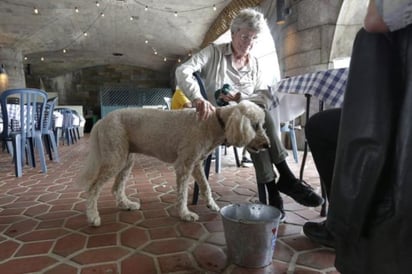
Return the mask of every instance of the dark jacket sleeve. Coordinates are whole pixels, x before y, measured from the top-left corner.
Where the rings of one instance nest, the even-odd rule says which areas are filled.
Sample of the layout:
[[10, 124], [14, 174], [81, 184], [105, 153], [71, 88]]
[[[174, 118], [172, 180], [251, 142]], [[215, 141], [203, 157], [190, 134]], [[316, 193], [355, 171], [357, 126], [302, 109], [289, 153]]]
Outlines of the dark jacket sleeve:
[[387, 35], [369, 33], [362, 29], [358, 33], [354, 43], [340, 125], [336, 158], [331, 194], [327, 225], [338, 239], [358, 239], [371, 222], [375, 221], [381, 201], [386, 200], [392, 184], [387, 178], [392, 167], [390, 163], [393, 158], [391, 150], [391, 143], [394, 137], [394, 121], [396, 121], [396, 91], [399, 84], [396, 77], [399, 75], [396, 54]]

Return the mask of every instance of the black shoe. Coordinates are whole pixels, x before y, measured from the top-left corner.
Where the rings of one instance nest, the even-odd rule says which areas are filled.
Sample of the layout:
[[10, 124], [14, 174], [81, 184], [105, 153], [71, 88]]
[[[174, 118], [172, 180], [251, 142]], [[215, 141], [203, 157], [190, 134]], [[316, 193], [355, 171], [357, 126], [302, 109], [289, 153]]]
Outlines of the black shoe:
[[279, 191], [275, 191], [275, 192], [270, 194], [269, 197], [269, 205], [279, 209], [279, 210], [281, 214], [280, 218], [280, 222], [284, 222], [286, 218], [286, 215], [284, 209], [282, 196], [281, 198]]
[[320, 206], [324, 203], [324, 199], [313, 190], [313, 188], [304, 181], [296, 178], [288, 181], [282, 180], [282, 176], [277, 184], [279, 191], [293, 198], [297, 202], [305, 206], [314, 207]]
[[318, 243], [328, 247], [334, 248], [335, 247], [335, 243], [333, 235], [330, 233], [326, 226], [326, 221], [324, 221], [319, 223], [313, 222], [306, 222], [303, 226], [303, 231], [306, 236], [307, 237], [311, 240]]

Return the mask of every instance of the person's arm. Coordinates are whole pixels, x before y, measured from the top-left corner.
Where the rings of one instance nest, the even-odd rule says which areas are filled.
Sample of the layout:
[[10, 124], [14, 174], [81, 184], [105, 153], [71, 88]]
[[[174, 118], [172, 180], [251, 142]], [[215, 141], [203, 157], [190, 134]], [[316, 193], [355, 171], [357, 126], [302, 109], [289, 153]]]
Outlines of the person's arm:
[[199, 85], [193, 75], [194, 72], [199, 71], [204, 67], [205, 67], [212, 56], [213, 52], [213, 47], [214, 46], [210, 45], [198, 53], [194, 54], [189, 60], [177, 67], [175, 72], [176, 76], [177, 85], [183, 89], [185, 94], [192, 102], [193, 107], [195, 107], [199, 115], [199, 118], [204, 119], [208, 118], [215, 110], [215, 107], [202, 96], [201, 94]]
[[383, 33], [386, 32], [392, 32], [404, 28], [412, 23], [412, 0], [370, 0], [366, 15], [364, 21], [364, 27], [366, 31]]
[[388, 26], [387, 26], [377, 8], [375, 0], [370, 0], [368, 6], [367, 13], [364, 20], [364, 27], [366, 31], [371, 32], [388, 32], [389, 30]]

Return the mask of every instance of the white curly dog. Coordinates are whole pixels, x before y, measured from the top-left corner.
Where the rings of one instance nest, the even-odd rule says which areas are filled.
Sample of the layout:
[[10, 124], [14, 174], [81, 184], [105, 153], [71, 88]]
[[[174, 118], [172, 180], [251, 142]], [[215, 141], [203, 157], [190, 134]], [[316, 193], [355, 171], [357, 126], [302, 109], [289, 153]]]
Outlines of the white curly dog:
[[178, 213], [181, 219], [187, 221], [196, 221], [200, 217], [193, 212], [189, 211], [187, 204], [188, 186], [190, 175], [198, 182], [201, 196], [206, 199], [207, 205], [211, 210], [219, 211], [219, 207], [213, 199], [210, 187], [204, 173], [203, 162], [206, 158], [218, 145], [225, 144], [241, 147], [245, 146], [251, 151], [257, 151], [268, 148], [269, 140], [263, 128], [265, 113], [260, 107], [250, 101], [243, 101], [239, 104], [218, 108], [214, 114], [205, 120], [199, 120], [195, 110], [165, 110], [132, 108], [117, 110], [110, 113], [96, 124], [91, 131], [90, 142], [90, 151], [82, 173], [79, 178], [79, 184], [85, 188], [88, 195], [86, 204], [87, 216], [89, 223], [94, 226], [99, 226], [101, 222], [97, 205], [98, 197], [104, 183], [114, 176], [115, 178], [112, 190], [118, 206], [123, 209], [131, 210], [140, 209], [140, 201], [134, 202], [128, 199], [125, 192], [125, 184], [128, 176], [133, 166], [133, 153], [140, 153], [155, 157], [165, 162], [174, 163], [177, 187], [177, 201]]

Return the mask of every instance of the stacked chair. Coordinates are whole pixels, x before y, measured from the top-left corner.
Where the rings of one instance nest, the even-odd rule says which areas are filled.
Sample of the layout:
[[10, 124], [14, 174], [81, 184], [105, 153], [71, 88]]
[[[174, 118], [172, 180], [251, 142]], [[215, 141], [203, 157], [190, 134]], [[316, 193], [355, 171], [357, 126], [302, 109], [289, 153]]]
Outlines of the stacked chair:
[[47, 92], [37, 89], [24, 88], [22, 89], [12, 89], [4, 91], [0, 96], [1, 111], [3, 124], [3, 129], [0, 135], [0, 139], [6, 144], [9, 151], [12, 155], [15, 167], [15, 173], [16, 177], [22, 177], [23, 164], [27, 162], [30, 166], [35, 167], [34, 149], [36, 146], [40, 159], [41, 166], [43, 174], [47, 172], [44, 149], [42, 138], [42, 132], [44, 120], [44, 115], [47, 99]]
[[74, 125], [74, 118], [75, 120], [74, 114], [72, 109], [68, 108], [61, 108], [57, 107], [56, 106], [55, 111], [57, 111], [63, 115], [63, 121], [61, 126], [62, 127], [58, 126], [55, 128], [55, 136], [58, 143], [59, 136], [60, 137], [61, 137], [63, 146], [64, 145], [65, 141], [67, 145], [71, 145], [77, 142], [78, 136], [80, 137], [80, 135], [77, 135], [76, 128]]
[[58, 97], [48, 98], [46, 105], [44, 115], [44, 119], [42, 131], [43, 139], [48, 156], [49, 154], [49, 159], [54, 161], [59, 162], [59, 156], [55, 133], [54, 128], [54, 119], [53, 114]]

